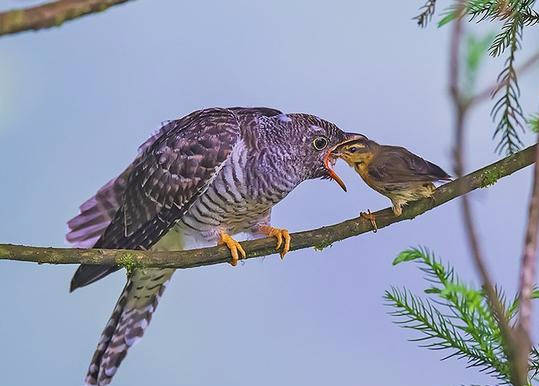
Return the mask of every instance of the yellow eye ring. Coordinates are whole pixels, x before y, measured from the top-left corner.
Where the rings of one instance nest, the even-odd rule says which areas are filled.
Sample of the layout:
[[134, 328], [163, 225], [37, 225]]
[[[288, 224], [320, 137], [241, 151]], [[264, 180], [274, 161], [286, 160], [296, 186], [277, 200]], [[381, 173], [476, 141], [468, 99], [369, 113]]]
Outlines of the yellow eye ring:
[[312, 143], [315, 150], [320, 151], [326, 148], [327, 147], [329, 142], [327, 138], [322, 136], [319, 136], [314, 139]]

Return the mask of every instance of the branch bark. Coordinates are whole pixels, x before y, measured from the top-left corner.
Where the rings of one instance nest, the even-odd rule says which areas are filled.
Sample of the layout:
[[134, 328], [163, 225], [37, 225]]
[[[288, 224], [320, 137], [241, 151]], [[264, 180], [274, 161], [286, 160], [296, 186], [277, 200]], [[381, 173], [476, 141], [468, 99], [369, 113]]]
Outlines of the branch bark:
[[[508, 80], [506, 80], [493, 84], [469, 99], [467, 102], [468, 106], [472, 106], [492, 97], [496, 91], [505, 86], [506, 86]], [[517, 74], [521, 75], [531, 68], [539, 61], [539, 51], [538, 51], [526, 60], [521, 66], [517, 68]]]
[[535, 283], [537, 239], [539, 223], [539, 152], [537, 152], [534, 171], [533, 186], [529, 204], [528, 219], [526, 230], [525, 239], [521, 264], [519, 296], [520, 297], [519, 314], [519, 321], [515, 333], [517, 342], [522, 349], [518, 352], [517, 361], [518, 371], [527, 375], [528, 369], [528, 360], [532, 346], [531, 338], [532, 294]]
[[[230, 251], [224, 246], [173, 252], [159, 252], [135, 250], [111, 250], [33, 247], [20, 245], [0, 244], [0, 260], [11, 260], [55, 264], [100, 264], [119, 265], [128, 267], [150, 267], [189, 268], [228, 262], [230, 258]], [[383, 228], [395, 223], [414, 218], [436, 207], [478, 188], [489, 186], [498, 180], [534, 163], [536, 144], [513, 155], [496, 162], [463, 177], [439, 187], [433, 197], [414, 202], [404, 209], [403, 214], [399, 217], [394, 216], [390, 207], [375, 213], [378, 229]], [[319, 249], [326, 247], [335, 242], [371, 231], [372, 227], [368, 220], [358, 217], [333, 225], [320, 228], [291, 234], [292, 240], [291, 250], [296, 250], [313, 247]], [[265, 238], [240, 243], [247, 252], [247, 258], [254, 258], [275, 253], [275, 238]]]
[[[521, 344], [509, 325], [506, 314], [497, 293], [487, 267], [475, 226], [475, 218], [472, 213], [472, 209], [467, 196], [463, 195], [461, 202], [461, 209], [468, 242], [476, 268], [479, 273], [491, 308], [500, 328], [503, 340], [503, 350], [511, 366], [511, 383], [515, 386], [528, 384], [527, 379], [529, 350]], [[454, 152], [455, 170], [457, 177], [461, 177], [465, 168], [465, 122], [470, 105], [465, 99], [460, 90], [459, 83], [460, 79], [459, 72], [459, 63], [461, 42], [463, 33], [462, 14], [454, 22], [450, 40], [449, 61], [449, 93], [455, 110], [454, 127]], [[464, 8], [465, 1], [461, 0], [458, 5], [460, 14]], [[521, 358], [525, 358], [522, 364]]]
[[65, 22], [71, 20], [87, 15], [103, 11], [109, 8], [126, 2], [131, 0], [59, 0], [32, 7], [12, 10], [4, 12], [0, 12], [0, 36], [24, 31], [41, 29], [59, 26]]

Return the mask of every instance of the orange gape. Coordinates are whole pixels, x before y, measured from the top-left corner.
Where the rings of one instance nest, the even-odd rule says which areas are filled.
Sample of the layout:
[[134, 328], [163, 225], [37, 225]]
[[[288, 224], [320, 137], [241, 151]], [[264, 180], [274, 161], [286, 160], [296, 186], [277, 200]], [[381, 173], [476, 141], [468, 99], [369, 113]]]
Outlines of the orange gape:
[[335, 159], [332, 153], [332, 151], [329, 151], [324, 157], [324, 166], [328, 171], [332, 179], [339, 184], [339, 185], [346, 193], [347, 189], [346, 186], [342, 180], [335, 172], [332, 168], [332, 163], [334, 163]]

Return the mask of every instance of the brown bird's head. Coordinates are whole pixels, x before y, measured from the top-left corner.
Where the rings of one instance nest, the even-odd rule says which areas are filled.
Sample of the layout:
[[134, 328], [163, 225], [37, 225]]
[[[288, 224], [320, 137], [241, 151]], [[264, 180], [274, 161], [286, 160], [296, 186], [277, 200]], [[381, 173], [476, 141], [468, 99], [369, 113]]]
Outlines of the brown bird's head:
[[345, 141], [332, 149], [332, 156], [335, 158], [341, 158], [353, 167], [356, 163], [363, 163], [368, 165], [379, 149], [380, 145], [373, 141], [366, 138], [359, 138]]
[[346, 186], [340, 177], [336, 173], [333, 169], [333, 167], [339, 157], [339, 153], [335, 153], [335, 149], [340, 148], [344, 144], [354, 141], [360, 141], [367, 140], [367, 138], [361, 134], [351, 133], [344, 133], [345, 139], [342, 141], [336, 144], [327, 150], [323, 157], [323, 163], [325, 171], [328, 177], [332, 179], [346, 192], [347, 190]]

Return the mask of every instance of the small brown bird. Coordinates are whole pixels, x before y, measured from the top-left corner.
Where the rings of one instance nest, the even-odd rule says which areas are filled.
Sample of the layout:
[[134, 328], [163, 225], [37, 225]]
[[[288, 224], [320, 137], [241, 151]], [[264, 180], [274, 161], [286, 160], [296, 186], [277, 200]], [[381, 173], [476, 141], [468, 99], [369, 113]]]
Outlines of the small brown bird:
[[[342, 158], [356, 171], [369, 186], [391, 200], [395, 216], [400, 216], [402, 212], [402, 206], [407, 205], [408, 202], [431, 196], [436, 188], [433, 182], [450, 180], [451, 178], [446, 172], [436, 165], [414, 154], [402, 147], [385, 145], [381, 145], [371, 140], [363, 138], [343, 142], [332, 150], [332, 156]], [[377, 228], [374, 215], [369, 212], [360, 214], [370, 220], [376, 232]]]

